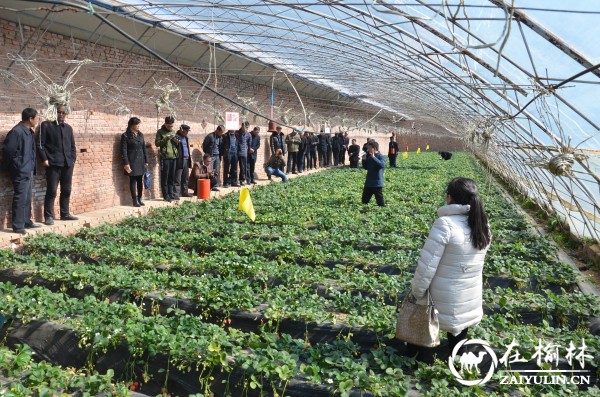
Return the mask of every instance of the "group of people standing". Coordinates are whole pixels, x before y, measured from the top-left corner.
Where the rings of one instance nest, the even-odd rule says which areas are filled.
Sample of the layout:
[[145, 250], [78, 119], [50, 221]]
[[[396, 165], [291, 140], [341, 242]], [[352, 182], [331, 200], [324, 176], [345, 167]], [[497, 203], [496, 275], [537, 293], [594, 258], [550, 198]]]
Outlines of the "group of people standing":
[[37, 156], [38, 154], [46, 171], [46, 191], [44, 201], [44, 217], [46, 225], [53, 225], [55, 217], [54, 206], [59, 184], [61, 190], [59, 199], [60, 211], [60, 219], [66, 221], [79, 219], [70, 213], [70, 199], [74, 166], [76, 159], [76, 150], [72, 127], [65, 122], [68, 112], [66, 105], [59, 104], [55, 106], [56, 121], [45, 121], [35, 130], [39, 123], [39, 115], [36, 109], [27, 108], [22, 111], [20, 122], [10, 130], [4, 141], [2, 163], [2, 169], [10, 174], [14, 192], [12, 204], [12, 228], [14, 233], [25, 234], [27, 229], [42, 227], [32, 220], [31, 206], [33, 177], [36, 173]]
[[284, 135], [281, 126], [276, 126], [274, 122], [270, 122], [268, 132], [272, 133], [269, 139], [271, 151], [271, 155], [275, 155], [277, 150], [280, 149], [284, 157], [287, 157], [286, 172], [294, 174], [301, 173], [305, 170], [341, 165], [345, 165], [346, 152], [349, 150], [349, 139], [347, 133], [340, 132], [332, 134], [326, 133], [323, 129], [317, 136], [314, 132], [302, 131], [296, 128], [288, 135]]

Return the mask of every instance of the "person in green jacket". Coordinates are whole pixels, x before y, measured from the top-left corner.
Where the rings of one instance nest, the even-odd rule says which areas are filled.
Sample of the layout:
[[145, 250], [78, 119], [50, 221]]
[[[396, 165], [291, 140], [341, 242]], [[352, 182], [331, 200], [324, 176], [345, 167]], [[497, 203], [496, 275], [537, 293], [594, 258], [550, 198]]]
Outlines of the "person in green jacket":
[[287, 172], [292, 172], [292, 174], [297, 174], [299, 169], [298, 155], [301, 143], [301, 138], [298, 132], [300, 132], [298, 129], [294, 128], [291, 133], [286, 136], [285, 141], [287, 148], [288, 153], [287, 166]]
[[173, 128], [175, 120], [172, 116], [166, 116], [164, 125], [156, 132], [155, 144], [159, 149], [161, 181], [161, 188], [163, 197], [166, 201], [170, 202], [178, 199], [174, 187], [175, 183], [176, 163], [178, 152], [179, 141]]

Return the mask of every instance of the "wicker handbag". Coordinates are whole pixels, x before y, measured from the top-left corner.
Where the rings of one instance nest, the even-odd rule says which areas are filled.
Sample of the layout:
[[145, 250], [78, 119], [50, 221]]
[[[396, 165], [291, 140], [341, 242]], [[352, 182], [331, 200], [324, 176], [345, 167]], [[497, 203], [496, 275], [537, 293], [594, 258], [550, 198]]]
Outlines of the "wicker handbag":
[[413, 296], [409, 293], [404, 300], [399, 310], [396, 329], [396, 338], [414, 345], [426, 347], [435, 347], [440, 345], [438, 312], [434, 305], [428, 289], [427, 294], [429, 304], [423, 305], [417, 304]]

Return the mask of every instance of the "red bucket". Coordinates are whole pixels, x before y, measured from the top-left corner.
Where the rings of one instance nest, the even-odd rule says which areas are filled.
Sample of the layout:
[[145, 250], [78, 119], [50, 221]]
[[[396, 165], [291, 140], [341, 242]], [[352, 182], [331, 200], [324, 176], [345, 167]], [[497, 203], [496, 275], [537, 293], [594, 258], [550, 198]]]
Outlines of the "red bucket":
[[210, 179], [198, 179], [197, 182], [197, 198], [200, 199], [209, 199], [210, 197], [210, 190], [211, 192], [210, 183]]

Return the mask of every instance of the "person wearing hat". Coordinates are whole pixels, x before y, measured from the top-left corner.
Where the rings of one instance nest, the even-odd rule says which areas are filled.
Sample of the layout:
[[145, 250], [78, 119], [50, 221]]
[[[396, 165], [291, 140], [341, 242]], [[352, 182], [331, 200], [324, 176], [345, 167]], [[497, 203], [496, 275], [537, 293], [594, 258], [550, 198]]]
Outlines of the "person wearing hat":
[[204, 139], [202, 145], [202, 149], [205, 154], [210, 154], [212, 157], [212, 162], [211, 166], [214, 171], [214, 174], [217, 179], [217, 186], [221, 185], [220, 178], [221, 158], [223, 154], [222, 140], [222, 136], [225, 132], [225, 128], [223, 125], [219, 125], [214, 132], [207, 135]]
[[268, 132], [272, 133], [271, 134], [269, 138], [269, 142], [271, 155], [275, 154], [277, 149], [283, 149], [282, 145], [279, 139], [279, 134], [278, 129], [281, 128], [277, 126], [275, 122], [271, 121], [269, 123]]
[[176, 199], [176, 194], [174, 190], [174, 182], [176, 170], [176, 162], [178, 155], [178, 149], [179, 143], [173, 128], [175, 121], [173, 116], [167, 116], [164, 123], [156, 133], [155, 144], [159, 149], [160, 162], [161, 188], [163, 197], [165, 201], [170, 202]]
[[298, 129], [294, 128], [291, 133], [286, 136], [285, 141], [287, 148], [288, 153], [287, 166], [287, 171], [293, 174], [297, 174], [299, 169], [298, 160], [298, 154], [300, 147], [301, 143], [301, 139], [298, 133]]
[[190, 125], [182, 124], [177, 132], [176, 136], [179, 142], [178, 147], [178, 152], [176, 162], [176, 168], [174, 182], [174, 187], [175, 201], [180, 197], [191, 197], [187, 190], [189, 175], [189, 171], [191, 167], [191, 153], [189, 144], [189, 140], [187, 136], [190, 130]]

